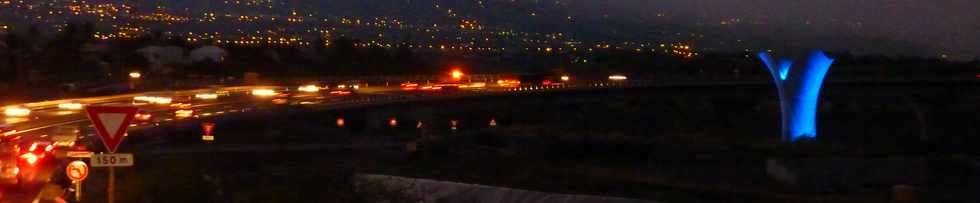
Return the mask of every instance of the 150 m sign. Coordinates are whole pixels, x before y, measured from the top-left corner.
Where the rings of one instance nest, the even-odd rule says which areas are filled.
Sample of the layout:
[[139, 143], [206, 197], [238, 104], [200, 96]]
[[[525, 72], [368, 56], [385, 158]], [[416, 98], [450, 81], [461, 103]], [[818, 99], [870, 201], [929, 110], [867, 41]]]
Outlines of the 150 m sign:
[[91, 161], [93, 167], [109, 167], [128, 166], [132, 166], [134, 162], [132, 154], [126, 153], [117, 153], [115, 154], [97, 154], [93, 155]]

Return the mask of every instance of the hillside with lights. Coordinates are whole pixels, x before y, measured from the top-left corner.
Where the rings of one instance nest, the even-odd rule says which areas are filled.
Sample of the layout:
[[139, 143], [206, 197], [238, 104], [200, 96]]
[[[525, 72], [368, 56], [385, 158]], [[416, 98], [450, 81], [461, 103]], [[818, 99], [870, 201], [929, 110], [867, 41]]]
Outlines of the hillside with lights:
[[44, 1], [0, 1], [0, 32], [12, 32], [29, 30], [33, 27], [53, 32], [62, 32], [68, 24], [91, 22], [97, 30], [93, 37], [100, 40], [130, 39], [156, 33], [198, 44], [253, 46], [263, 45], [284, 46], [311, 46], [314, 42], [329, 45], [331, 40], [341, 37], [359, 39], [358, 46], [386, 48], [404, 46], [411, 48], [474, 53], [517, 52], [589, 52], [599, 49], [616, 49], [647, 53], [693, 57], [698, 55], [695, 49], [696, 34], [672, 34], [679, 32], [656, 28], [633, 28], [628, 24], [619, 24], [599, 18], [575, 15], [576, 7], [567, 2], [519, 1], [397, 1], [383, 2], [351, 1], [285, 1], [263, 0], [239, 1], [139, 1], [77, 1], [48, 0]]

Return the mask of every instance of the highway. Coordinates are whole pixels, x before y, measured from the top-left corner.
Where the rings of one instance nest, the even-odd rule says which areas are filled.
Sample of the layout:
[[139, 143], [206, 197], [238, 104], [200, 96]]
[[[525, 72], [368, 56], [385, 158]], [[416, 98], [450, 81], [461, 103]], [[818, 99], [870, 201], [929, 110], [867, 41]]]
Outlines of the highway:
[[[96, 153], [106, 151], [92, 129], [83, 108], [87, 105], [109, 105], [138, 106], [142, 115], [130, 125], [130, 132], [164, 126], [173, 126], [182, 121], [193, 121], [247, 115], [256, 111], [276, 113], [281, 107], [294, 107], [318, 111], [357, 108], [401, 102], [419, 102], [482, 96], [535, 94], [541, 92], [579, 91], [584, 90], [647, 87], [758, 86], [772, 86], [767, 80], [715, 80], [703, 81], [676, 79], [664, 80], [651, 78], [626, 80], [625, 76], [618, 80], [610, 76], [609, 80], [565, 81], [546, 85], [513, 83], [499, 80], [494, 83], [459, 83], [449, 87], [438, 84], [415, 84], [411, 86], [369, 86], [363, 83], [360, 88], [332, 86], [317, 86], [313, 92], [309, 86], [278, 85], [219, 87], [185, 90], [145, 92], [84, 98], [75, 98], [17, 104], [4, 107], [4, 115], [0, 115], [0, 132], [3, 136], [0, 155], [0, 163], [8, 162], [20, 153], [12, 149], [16, 147], [25, 148], [35, 142], [50, 140], [49, 134], [58, 126], [81, 126], [80, 145]], [[68, 160], [64, 155], [68, 148], [55, 148], [53, 154], [61, 154], [40, 161], [36, 169], [19, 169], [20, 175], [29, 174], [34, 177], [15, 185], [4, 185], [0, 194], [0, 202], [31, 202], [42, 197], [40, 192], [44, 185], [52, 182], [52, 177], [64, 176], [63, 169]], [[844, 86], [872, 84], [898, 86], [933, 84], [939, 85], [956, 84], [975, 87], [977, 80], [918, 80], [914, 81], [898, 80], [842, 80], [828, 80], [830, 86]], [[21, 112], [7, 112], [12, 107], [21, 108]], [[154, 143], [129, 143], [144, 146]], [[163, 145], [158, 150], [167, 150]]]
[[[557, 83], [547, 85], [537, 84], [503, 85], [493, 84], [470, 87], [460, 84], [459, 88], [441, 88], [435, 85], [399, 86], [364, 86], [357, 89], [348, 86], [344, 89], [320, 87], [313, 91], [295, 86], [277, 85], [261, 86], [246, 86], [135, 93], [85, 98], [76, 98], [11, 105], [30, 110], [27, 115], [0, 115], [0, 124], [3, 128], [3, 156], [17, 156], [18, 152], [8, 149], [14, 146], [27, 146], [31, 143], [50, 139], [49, 134], [58, 126], [78, 126], [82, 128], [79, 144], [96, 153], [106, 151], [92, 129], [82, 106], [91, 105], [111, 105], [138, 106], [143, 117], [130, 125], [130, 132], [166, 126], [173, 126], [183, 121], [195, 121], [248, 115], [257, 112], [275, 113], [283, 107], [291, 107], [322, 111], [367, 107], [392, 103], [420, 102], [482, 96], [531, 95], [535, 93], [645, 87], [694, 87], [719, 85], [726, 86], [767, 86], [772, 85], [761, 81], [715, 81], [698, 83], [670, 82], [647, 80], [619, 80], [603, 80]], [[15, 185], [4, 185], [0, 198], [0, 202], [32, 202], [42, 198], [42, 187], [53, 185], [57, 178], [64, 179], [64, 167], [69, 159], [63, 155], [69, 148], [55, 148], [53, 154], [59, 155], [40, 161], [37, 168], [20, 170], [21, 175], [30, 173], [32, 177]], [[831, 85], [850, 85], [852, 81], [835, 81]], [[129, 143], [129, 145], [151, 146], [155, 143]], [[909, 82], [898, 81], [887, 84], [901, 86]], [[167, 151], [166, 146], [157, 146], [156, 151]], [[976, 81], [968, 81], [966, 86], [974, 85]], [[950, 81], [938, 81], [943, 84]]]
[[[442, 89], [438, 87], [424, 85], [410, 88], [395, 86], [379, 86], [339, 89], [318, 88], [314, 91], [297, 87], [277, 86], [248, 86], [172, 91], [136, 93], [86, 98], [78, 98], [28, 103], [15, 105], [30, 110], [29, 115], [4, 115], [0, 124], [6, 128], [3, 147], [26, 146], [39, 141], [50, 140], [49, 134], [56, 126], [81, 126], [82, 132], [78, 140], [87, 140], [76, 144], [97, 153], [105, 150], [92, 129], [84, 110], [78, 106], [94, 105], [113, 106], [138, 106], [142, 115], [130, 125], [130, 131], [170, 125], [183, 120], [207, 119], [213, 117], [224, 117], [245, 114], [258, 110], [273, 110], [281, 106], [293, 106], [315, 110], [329, 110], [370, 106], [401, 102], [415, 102], [481, 96], [523, 94], [550, 91], [565, 91], [600, 88], [618, 88], [631, 86], [625, 82], [601, 82], [592, 82], [544, 85], [486, 86]], [[70, 148], [55, 148], [51, 154], [59, 155], [41, 161], [36, 169], [20, 169], [21, 175], [31, 172], [32, 180], [21, 180], [20, 184], [4, 187], [1, 202], [29, 202], [52, 197], [42, 197], [42, 188], [55, 180], [54, 176], [64, 176], [63, 169], [69, 160], [64, 155]], [[16, 156], [16, 154], [7, 154], [4, 156]]]

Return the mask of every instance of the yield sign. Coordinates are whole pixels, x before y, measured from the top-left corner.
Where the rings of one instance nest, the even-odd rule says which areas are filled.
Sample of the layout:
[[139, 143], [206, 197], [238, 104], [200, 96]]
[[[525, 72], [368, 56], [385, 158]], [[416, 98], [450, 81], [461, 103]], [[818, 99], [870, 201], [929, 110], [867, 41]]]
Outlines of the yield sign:
[[92, 123], [101, 139], [110, 153], [114, 153], [117, 147], [125, 137], [126, 131], [138, 109], [135, 107], [120, 107], [98, 106], [87, 106], [86, 111], [90, 120]]

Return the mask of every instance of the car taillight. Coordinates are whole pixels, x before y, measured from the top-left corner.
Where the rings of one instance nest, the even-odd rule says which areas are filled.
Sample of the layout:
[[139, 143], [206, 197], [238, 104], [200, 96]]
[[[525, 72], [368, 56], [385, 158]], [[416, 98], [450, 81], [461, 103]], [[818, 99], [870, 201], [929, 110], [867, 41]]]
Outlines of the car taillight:
[[29, 165], [34, 165], [38, 160], [38, 156], [32, 153], [25, 153], [20, 156], [20, 158], [24, 159]]

